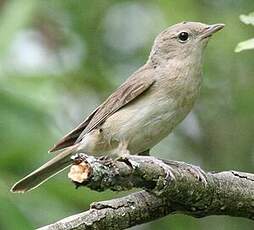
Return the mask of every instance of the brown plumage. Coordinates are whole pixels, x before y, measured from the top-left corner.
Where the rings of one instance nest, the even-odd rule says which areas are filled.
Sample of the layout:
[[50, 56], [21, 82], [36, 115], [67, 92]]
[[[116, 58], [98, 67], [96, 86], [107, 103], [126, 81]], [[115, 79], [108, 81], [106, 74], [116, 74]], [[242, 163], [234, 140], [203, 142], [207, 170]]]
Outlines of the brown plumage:
[[149, 79], [142, 77], [147, 70], [143, 68], [138, 71], [117, 89], [112, 95], [108, 97], [104, 103], [103, 103], [92, 112], [80, 125], [65, 136], [53, 147], [48, 152], [53, 152], [60, 149], [68, 147], [74, 144], [79, 142], [86, 133], [88, 133], [105, 121], [108, 117], [129, 103], [151, 87], [151, 86], [155, 81], [153, 78]]
[[202, 81], [201, 72], [203, 52], [211, 35], [225, 26], [221, 24], [210, 25], [196, 22], [186, 22], [180, 23], [168, 28], [158, 35], [155, 41], [147, 62], [118, 88], [107, 100], [98, 107], [76, 128], [59, 141], [50, 151], [59, 151], [55, 157], [27, 176], [15, 184], [11, 190], [14, 192], [22, 192], [29, 191], [71, 164], [70, 156], [76, 153], [82, 152], [98, 156], [107, 154], [111, 156], [125, 154], [147, 154], [148, 150], [150, 149], [164, 138], [184, 119], [191, 110], [199, 93], [200, 86]]

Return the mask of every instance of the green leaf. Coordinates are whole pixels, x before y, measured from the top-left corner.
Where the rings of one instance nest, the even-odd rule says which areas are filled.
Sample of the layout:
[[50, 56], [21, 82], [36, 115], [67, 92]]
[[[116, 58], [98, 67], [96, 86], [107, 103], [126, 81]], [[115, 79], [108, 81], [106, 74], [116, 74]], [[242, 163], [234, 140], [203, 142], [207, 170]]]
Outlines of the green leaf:
[[235, 49], [235, 52], [239, 52], [245, 50], [254, 49], [254, 38], [248, 40], [238, 43], [238, 44]]
[[254, 25], [254, 12], [251, 12], [253, 13], [249, 13], [248, 15], [240, 15], [240, 19], [243, 23], [248, 24]]

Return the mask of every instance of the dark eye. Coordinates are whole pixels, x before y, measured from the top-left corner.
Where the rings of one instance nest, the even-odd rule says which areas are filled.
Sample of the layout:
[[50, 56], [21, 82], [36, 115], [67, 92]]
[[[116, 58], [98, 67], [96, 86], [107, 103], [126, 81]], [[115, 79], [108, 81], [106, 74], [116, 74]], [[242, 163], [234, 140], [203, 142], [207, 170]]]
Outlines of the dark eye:
[[190, 35], [186, 32], [181, 32], [178, 36], [179, 41], [182, 42], [186, 42], [188, 40], [189, 36]]

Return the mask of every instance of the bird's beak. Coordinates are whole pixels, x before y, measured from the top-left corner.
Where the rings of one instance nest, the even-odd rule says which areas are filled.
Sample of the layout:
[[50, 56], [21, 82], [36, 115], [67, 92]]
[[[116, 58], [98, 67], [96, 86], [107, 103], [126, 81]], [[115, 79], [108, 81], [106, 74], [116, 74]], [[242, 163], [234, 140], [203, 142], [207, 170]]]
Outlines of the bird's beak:
[[201, 34], [200, 36], [201, 40], [212, 36], [214, 33], [222, 29], [225, 25], [226, 24], [212, 24], [214, 25], [209, 25]]

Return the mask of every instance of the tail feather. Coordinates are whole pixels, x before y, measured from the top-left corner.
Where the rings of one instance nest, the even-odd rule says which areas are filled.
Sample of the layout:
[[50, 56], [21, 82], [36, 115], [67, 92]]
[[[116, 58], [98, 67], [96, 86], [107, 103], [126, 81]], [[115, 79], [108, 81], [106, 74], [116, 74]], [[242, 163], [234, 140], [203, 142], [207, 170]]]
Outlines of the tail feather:
[[43, 165], [39, 168], [28, 175], [16, 183], [11, 189], [12, 192], [19, 192], [21, 193], [29, 191], [37, 187], [44, 182], [69, 166], [70, 166], [71, 162], [70, 155], [74, 153], [76, 148], [73, 148], [77, 146], [72, 146], [72, 147], [65, 150], [60, 153], [52, 159]]

